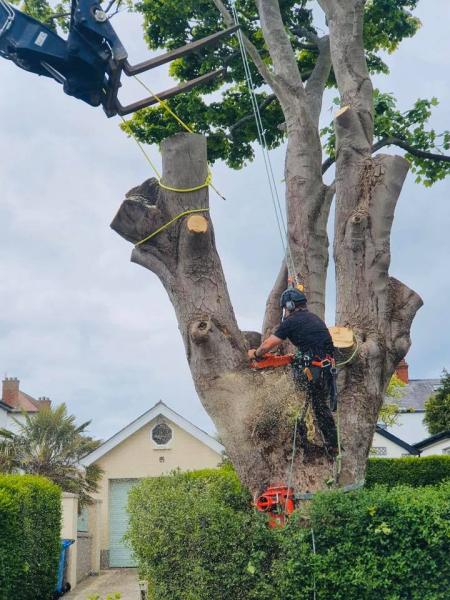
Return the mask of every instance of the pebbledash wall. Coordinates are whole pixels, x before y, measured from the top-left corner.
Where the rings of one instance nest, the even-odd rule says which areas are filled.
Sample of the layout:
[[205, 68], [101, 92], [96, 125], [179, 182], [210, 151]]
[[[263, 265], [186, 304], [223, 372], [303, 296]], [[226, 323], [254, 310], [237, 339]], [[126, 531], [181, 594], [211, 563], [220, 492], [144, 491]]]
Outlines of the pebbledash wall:
[[[126, 495], [119, 500], [121, 506], [117, 506], [118, 499], [114, 498], [114, 506], [112, 507], [112, 493], [122, 481], [126, 487], [127, 482], [137, 483], [140, 479], [167, 474], [176, 469], [183, 471], [216, 467], [222, 461], [224, 447], [212, 437], [195, 426], [173, 411], [164, 404], [160, 402], [111, 438], [91, 454], [83, 459], [82, 464], [86, 466], [94, 463], [103, 469], [104, 473], [96, 498], [101, 501], [100, 508], [100, 544], [102, 569], [111, 566], [131, 566], [129, 562], [120, 563], [120, 557], [111, 565], [110, 561], [111, 537], [114, 537], [115, 551], [119, 542], [115, 519], [126, 519]], [[168, 441], [155, 434], [161, 431], [167, 433]], [[122, 524], [120, 531], [127, 526]], [[159, 424], [159, 429], [154, 429]]]

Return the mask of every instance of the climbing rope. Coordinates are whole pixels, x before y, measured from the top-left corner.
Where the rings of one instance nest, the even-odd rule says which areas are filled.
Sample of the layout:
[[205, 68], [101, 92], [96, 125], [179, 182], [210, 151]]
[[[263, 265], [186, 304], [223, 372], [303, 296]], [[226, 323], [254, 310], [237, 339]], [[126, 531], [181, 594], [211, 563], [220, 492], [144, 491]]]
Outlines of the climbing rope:
[[356, 355], [359, 349], [359, 343], [358, 339], [354, 336], [354, 337], [356, 344], [355, 348], [353, 352], [349, 358], [344, 361], [340, 363], [336, 363], [336, 367], [341, 367], [351, 362]]
[[136, 247], [148, 241], [163, 231], [175, 222], [181, 218], [190, 214], [209, 211], [209, 208], [198, 208], [196, 209], [192, 209], [186, 210], [180, 213], [151, 233], [143, 239], [135, 244], [135, 248]]
[[297, 273], [289, 241], [286, 222], [283, 213], [275, 179], [260, 111], [255, 92], [255, 88], [251, 71], [248, 57], [240, 27], [239, 19], [235, 3], [235, 0], [231, 0], [231, 9], [235, 25], [239, 26], [236, 32], [241, 54], [247, 86], [249, 93], [253, 112], [257, 129], [259, 143], [262, 149], [264, 164], [276, 220], [288, 270], [289, 277], [297, 284], [299, 284]]

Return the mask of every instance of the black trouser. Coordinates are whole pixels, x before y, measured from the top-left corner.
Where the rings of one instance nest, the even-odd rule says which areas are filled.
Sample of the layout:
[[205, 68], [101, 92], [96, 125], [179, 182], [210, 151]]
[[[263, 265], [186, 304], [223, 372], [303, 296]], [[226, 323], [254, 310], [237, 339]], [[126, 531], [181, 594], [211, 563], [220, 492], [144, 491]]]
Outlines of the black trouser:
[[[310, 402], [316, 419], [317, 424], [323, 437], [326, 448], [334, 452], [337, 448], [338, 443], [336, 426], [332, 413], [332, 409], [335, 402], [335, 393], [333, 377], [330, 367], [311, 366], [310, 364], [312, 357], [308, 354], [297, 353], [293, 365], [293, 376], [297, 386], [307, 394], [307, 402]], [[309, 379], [306, 373], [307, 368], [311, 374], [312, 379]], [[317, 355], [313, 357], [316, 359]]]

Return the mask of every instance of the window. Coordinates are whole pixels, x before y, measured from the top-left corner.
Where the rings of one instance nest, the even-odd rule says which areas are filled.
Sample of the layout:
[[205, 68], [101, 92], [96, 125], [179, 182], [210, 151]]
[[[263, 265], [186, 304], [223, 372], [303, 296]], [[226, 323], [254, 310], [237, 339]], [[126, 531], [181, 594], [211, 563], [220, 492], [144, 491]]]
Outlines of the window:
[[387, 456], [387, 447], [372, 447], [371, 450], [371, 454], [378, 456]]
[[446, 447], [448, 448], [444, 448], [442, 452], [444, 453], [442, 454], [450, 455], [450, 447]]
[[172, 438], [172, 431], [170, 427], [165, 423], [159, 423], [153, 427], [151, 433], [151, 437], [155, 444], [159, 446], [164, 446], [168, 444]]

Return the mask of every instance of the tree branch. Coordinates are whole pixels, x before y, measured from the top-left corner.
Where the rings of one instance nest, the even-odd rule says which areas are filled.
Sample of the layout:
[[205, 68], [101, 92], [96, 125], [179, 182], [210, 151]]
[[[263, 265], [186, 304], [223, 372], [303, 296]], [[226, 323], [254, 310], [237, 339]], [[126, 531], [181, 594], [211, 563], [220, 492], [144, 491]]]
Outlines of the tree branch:
[[[241, 32], [242, 38], [247, 51], [259, 72], [268, 85], [274, 89], [276, 85], [276, 79], [260, 56], [258, 50], [242, 31]], [[221, 0], [212, 0], [214, 4], [222, 16], [227, 27], [232, 27], [235, 23], [233, 17]]]
[[331, 71], [331, 62], [330, 43], [329, 36], [323, 36], [321, 39], [317, 38], [317, 46], [319, 53], [317, 60], [311, 75], [308, 79], [305, 87], [309, 102], [310, 110], [314, 120], [318, 124], [322, 107], [323, 93]]
[[276, 83], [282, 83], [281, 92], [288, 90], [295, 93], [296, 96], [304, 97], [304, 89], [295, 55], [282, 19], [278, 0], [256, 0], [259, 15], [264, 38], [267, 44], [276, 76]]
[[[240, 119], [234, 124], [230, 128], [230, 134], [232, 138], [234, 131], [240, 127], [245, 123], [249, 121], [254, 119], [254, 114], [251, 112]], [[263, 100], [259, 106], [259, 110], [261, 111], [272, 103], [272, 102], [278, 98], [275, 94], [271, 94]]]
[[411, 145], [405, 141], [400, 138], [394, 137], [385, 137], [378, 141], [372, 148], [372, 153], [386, 146], [393, 145], [397, 146], [405, 150], [410, 154], [419, 158], [434, 160], [440, 162], [450, 162], [450, 156], [438, 153], [434, 153], [415, 148]]
[[[438, 162], [450, 162], [450, 156], [438, 153], [433, 153], [416, 148], [411, 145], [400, 138], [394, 137], [385, 137], [375, 143], [372, 147], [372, 154], [384, 147], [391, 145], [397, 146], [405, 150], [410, 154], [419, 158], [434, 160]], [[322, 175], [335, 163], [335, 158], [328, 157], [322, 164]]]

